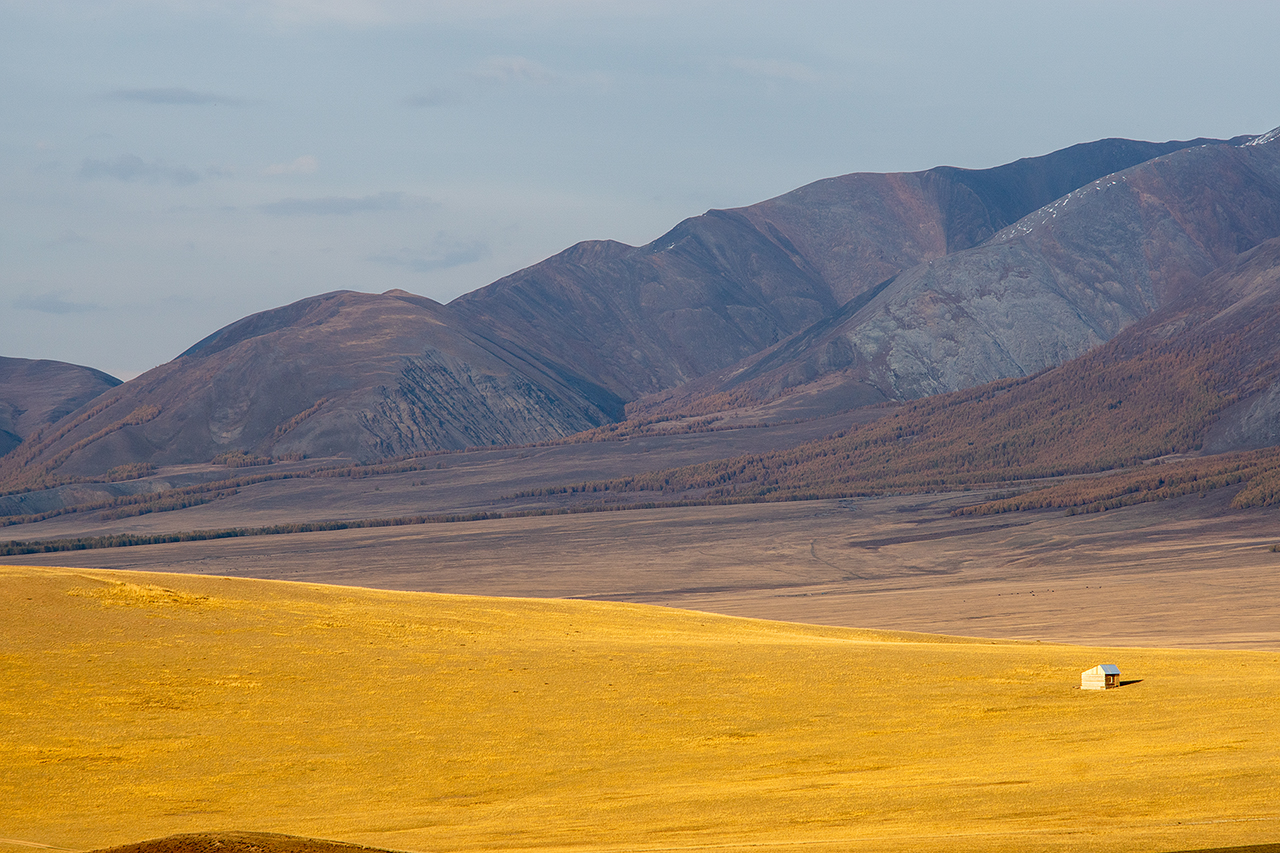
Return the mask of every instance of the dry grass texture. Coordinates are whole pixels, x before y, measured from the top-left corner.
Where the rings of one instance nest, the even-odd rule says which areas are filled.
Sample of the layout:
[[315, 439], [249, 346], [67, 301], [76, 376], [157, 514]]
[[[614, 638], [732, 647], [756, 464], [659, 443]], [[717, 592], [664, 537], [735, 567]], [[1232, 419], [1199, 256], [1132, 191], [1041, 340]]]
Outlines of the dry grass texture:
[[[1280, 655], [1273, 653], [1125, 650], [971, 641], [753, 621], [633, 605], [441, 596], [202, 577], [62, 569], [0, 568], [0, 839], [0, 849], [27, 849], [13, 841], [84, 850], [183, 832], [218, 830], [279, 832], [408, 850], [1098, 850], [1172, 850], [1280, 841]], [[1099, 662], [1116, 662], [1131, 685], [1107, 692], [1079, 691], [1079, 672]]]

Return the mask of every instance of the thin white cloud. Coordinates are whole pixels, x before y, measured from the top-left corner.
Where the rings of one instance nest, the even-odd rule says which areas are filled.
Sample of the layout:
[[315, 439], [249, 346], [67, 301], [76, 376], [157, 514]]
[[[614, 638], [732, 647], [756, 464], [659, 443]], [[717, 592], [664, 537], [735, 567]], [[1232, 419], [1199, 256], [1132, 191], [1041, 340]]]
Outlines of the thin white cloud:
[[200, 174], [187, 166], [167, 164], [163, 161], [145, 161], [136, 155], [124, 154], [112, 160], [85, 159], [79, 170], [80, 179], [89, 180], [108, 178], [126, 182], [167, 183], [179, 186], [190, 185], [200, 180]]
[[335, 24], [362, 27], [423, 23], [488, 21], [523, 16], [579, 16], [585, 12], [604, 13], [632, 18], [667, 14], [684, 6], [668, 0], [648, 0], [642, 4], [616, 0], [459, 0], [0, 0], [0, 5], [40, 10], [51, 8], [66, 13], [83, 13], [87, 5], [111, 11], [155, 10], [194, 17], [215, 14], [245, 18], [262, 18], [290, 25], [322, 25]]
[[470, 71], [471, 77], [482, 82], [499, 85], [517, 83], [526, 83], [544, 85], [560, 82], [561, 77], [554, 72], [537, 62], [522, 56], [493, 56]]
[[17, 308], [49, 314], [62, 315], [91, 312], [101, 310], [102, 306], [95, 303], [74, 302], [64, 298], [60, 292], [48, 292], [39, 294], [25, 294], [17, 298], [14, 303]]
[[460, 243], [452, 241], [442, 236], [437, 238], [435, 248], [425, 251], [417, 251], [407, 248], [388, 251], [369, 256], [366, 260], [384, 265], [405, 268], [422, 273], [454, 268], [486, 259], [491, 255], [491, 246], [486, 242], [481, 240]]
[[734, 58], [724, 61], [724, 67], [742, 74], [771, 82], [780, 82], [811, 85], [822, 81], [823, 75], [808, 65], [792, 61], [775, 59]]
[[163, 87], [161, 88], [129, 88], [113, 90], [102, 95], [106, 100], [125, 101], [157, 105], [203, 106], [224, 105], [235, 105], [243, 102], [238, 99], [209, 92], [202, 92], [180, 87]]
[[301, 22], [320, 21], [333, 21], [356, 24], [372, 24], [387, 23], [394, 19], [394, 11], [388, 3], [375, 0], [272, 0], [269, 4], [276, 16], [289, 21]]
[[451, 98], [451, 93], [443, 89], [432, 89], [425, 92], [405, 98], [402, 102], [404, 106], [418, 108], [422, 108], [438, 106], [448, 103]]
[[263, 174], [271, 176], [280, 175], [314, 174], [319, 169], [319, 159], [313, 155], [302, 155], [287, 163], [272, 164], [263, 170]]
[[397, 210], [403, 209], [406, 205], [406, 194], [399, 192], [383, 192], [378, 194], [360, 197], [287, 198], [275, 202], [259, 205], [258, 209], [264, 213], [280, 216], [303, 216], [350, 215], [358, 213]]
[[432, 21], [480, 21], [509, 18], [522, 15], [576, 15], [588, 10], [595, 12], [607, 10], [615, 14], [636, 16], [634, 5], [620, 0], [539, 0], [535, 4], [525, 0], [412, 0], [268, 0], [264, 3], [251, 0], [221, 0], [224, 7], [266, 7], [275, 19], [292, 24], [336, 23], [357, 26], [377, 26]]
[[66, 230], [61, 235], [45, 244], [51, 248], [60, 249], [80, 245], [87, 245], [93, 242], [88, 237], [71, 230]]

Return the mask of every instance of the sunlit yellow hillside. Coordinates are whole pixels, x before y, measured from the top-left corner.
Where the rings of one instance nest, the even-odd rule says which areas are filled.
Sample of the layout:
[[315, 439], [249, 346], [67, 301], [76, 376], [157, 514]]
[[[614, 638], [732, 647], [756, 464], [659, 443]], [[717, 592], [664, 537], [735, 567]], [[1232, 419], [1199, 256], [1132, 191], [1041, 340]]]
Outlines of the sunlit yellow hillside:
[[[278, 832], [414, 851], [836, 850], [1176, 850], [1280, 841], [1280, 653], [1117, 650], [953, 640], [761, 622], [647, 607], [571, 601], [484, 599], [198, 577], [0, 567], [0, 851], [26, 850], [32, 844], [83, 850], [185, 832], [228, 830]], [[1078, 690], [1079, 672], [1099, 663], [1119, 664], [1126, 686], [1105, 692]]]

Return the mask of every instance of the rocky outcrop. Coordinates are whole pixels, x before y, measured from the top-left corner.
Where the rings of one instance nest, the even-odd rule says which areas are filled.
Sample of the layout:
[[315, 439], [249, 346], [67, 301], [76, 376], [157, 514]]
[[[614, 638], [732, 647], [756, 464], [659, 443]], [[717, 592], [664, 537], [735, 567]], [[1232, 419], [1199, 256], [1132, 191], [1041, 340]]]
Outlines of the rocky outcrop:
[[486, 329], [505, 340], [516, 341], [545, 363], [568, 365], [625, 400], [668, 389], [731, 366], [829, 318], [888, 279], [908, 269], [978, 244], [1005, 226], [1093, 180], [1169, 152], [1207, 145], [1232, 147], [1230, 143], [1212, 140], [1161, 143], [1103, 140], [987, 170], [966, 170], [947, 167], [906, 174], [854, 174], [819, 181], [760, 204], [693, 217], [643, 248], [611, 242], [587, 242], [453, 301], [447, 308], [469, 329]]
[[1280, 234], [1280, 145], [1208, 145], [1183, 149], [1095, 181], [1032, 212], [978, 246], [919, 264], [894, 276], [865, 299], [851, 301], [830, 317], [728, 373], [691, 383], [677, 399], [654, 399], [653, 409], [693, 405], [699, 398], [735, 391], [740, 399], [769, 400], [785, 393], [802, 393], [820, 378], [828, 389], [834, 375], [879, 400], [907, 400], [965, 388], [1000, 378], [1031, 375], [1085, 353], [1142, 318], [1195, 292], [1208, 273], [1235, 260], [1238, 254]]

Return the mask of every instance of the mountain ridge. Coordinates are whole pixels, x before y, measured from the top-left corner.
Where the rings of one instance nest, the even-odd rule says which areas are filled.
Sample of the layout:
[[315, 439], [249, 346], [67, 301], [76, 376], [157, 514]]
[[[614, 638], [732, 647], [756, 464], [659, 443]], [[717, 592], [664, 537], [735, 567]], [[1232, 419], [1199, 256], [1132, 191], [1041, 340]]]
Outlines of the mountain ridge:
[[[588, 241], [445, 304], [397, 290], [377, 295], [338, 290], [244, 318], [200, 340], [175, 359], [100, 397], [4, 458], [0, 474], [9, 485], [96, 476], [119, 464], [205, 461], [227, 453], [253, 456], [342, 455], [365, 461], [421, 451], [548, 440], [621, 419], [628, 403], [640, 414], [729, 392], [764, 401], [817, 381], [849, 382], [841, 400], [857, 405], [914, 398], [1050, 368], [1104, 342], [1238, 252], [1280, 233], [1280, 158], [1263, 137], [1159, 143], [1104, 139], [983, 171], [940, 167], [925, 172], [831, 177], [749, 207], [714, 211], [683, 221], [658, 239], [638, 248], [611, 241]], [[1093, 180], [1024, 214], [1024, 208], [1092, 176]], [[1121, 204], [1089, 202], [1104, 182]], [[1076, 212], [1093, 204], [1101, 217]]]
[[[802, 497], [843, 497], [899, 491], [951, 490], [1013, 483], [1130, 468], [1138, 472], [1116, 486], [1110, 478], [1063, 482], [1039, 498], [1036, 491], [989, 505], [1012, 509], [1083, 505], [1118, 498], [1132, 502], [1244, 483], [1238, 506], [1269, 505], [1280, 501], [1280, 458], [1273, 449], [1258, 457], [1213, 459], [1152, 470], [1151, 465], [1167, 455], [1246, 451], [1275, 445], [1280, 432], [1280, 236], [1256, 246], [1205, 277], [1203, 287], [1183, 292], [1176, 301], [1130, 326], [1106, 344], [1032, 377], [1002, 380], [909, 403], [871, 423], [855, 426], [843, 435], [802, 444], [794, 448], [651, 473], [583, 488], [613, 491], [653, 491], [670, 500], [690, 497], [705, 501], [787, 500]], [[1173, 483], [1187, 491], [1158, 491]]]
[[1029, 375], [1081, 354], [1166, 303], [1237, 253], [1280, 233], [1280, 180], [1274, 146], [1264, 158], [1237, 155], [1242, 146], [1208, 146], [1170, 153], [1093, 182], [1025, 216], [982, 244], [912, 268], [896, 276], [887, 291], [837, 324], [833, 319], [745, 362], [729, 376], [713, 374], [670, 393], [632, 405], [632, 415], [672, 414], [696, 405], [696, 399], [730, 392], [757, 401], [769, 400], [834, 373], [872, 398], [912, 399], [971, 386], [1003, 376]]
[[54, 361], [0, 357], [0, 458], [17, 447], [24, 439], [41, 428], [52, 424], [106, 391], [121, 384], [121, 380], [94, 368]]

